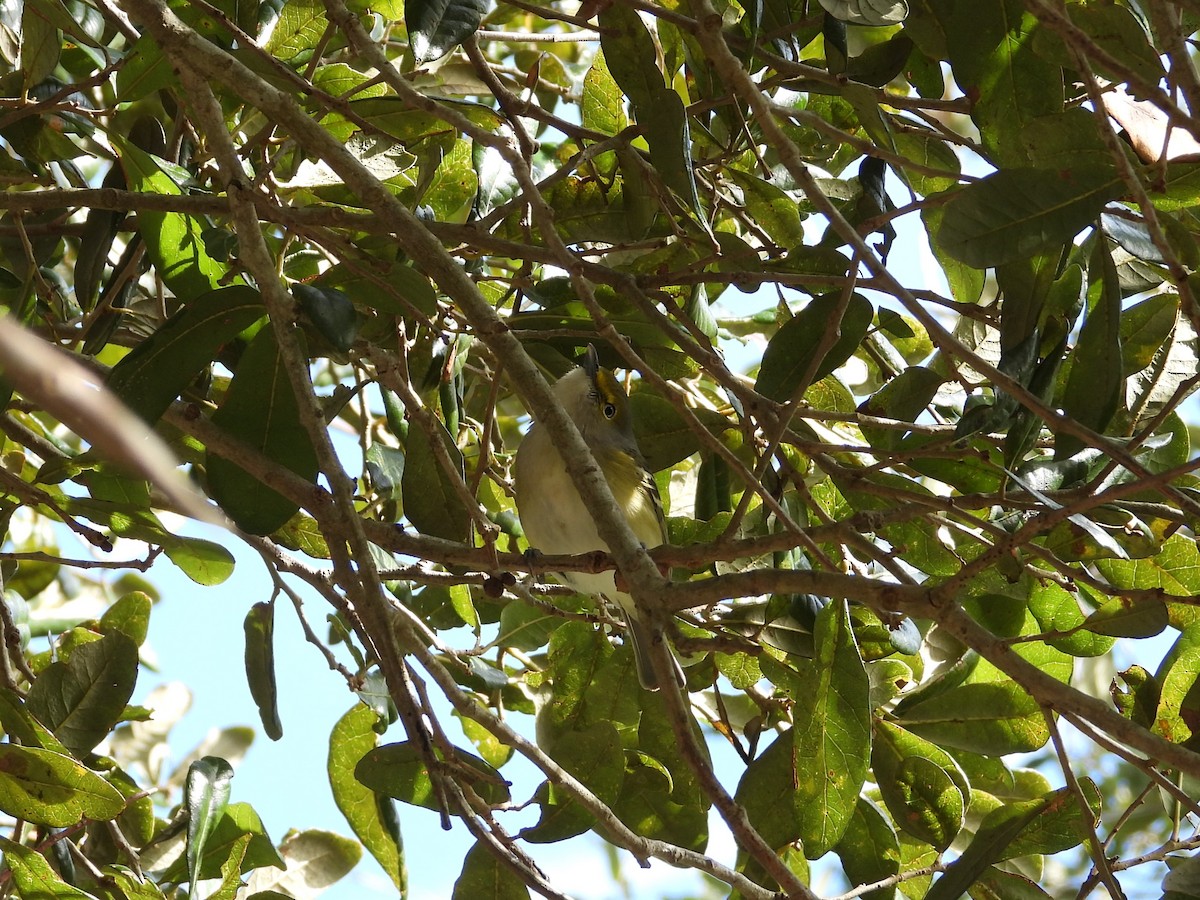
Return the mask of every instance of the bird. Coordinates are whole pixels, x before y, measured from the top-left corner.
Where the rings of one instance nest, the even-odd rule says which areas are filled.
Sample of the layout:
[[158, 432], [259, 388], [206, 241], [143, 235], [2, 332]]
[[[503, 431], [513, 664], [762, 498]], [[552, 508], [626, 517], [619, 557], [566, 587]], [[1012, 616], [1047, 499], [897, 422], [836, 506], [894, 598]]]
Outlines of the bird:
[[[648, 550], [666, 542], [667, 532], [660, 493], [636, 442], [629, 397], [612, 371], [599, 365], [597, 350], [589, 344], [581, 365], [562, 376], [553, 387], [553, 392], [591, 450], [633, 532]], [[529, 546], [546, 555], [575, 555], [610, 549], [597, 530], [594, 517], [580, 496], [548, 431], [535, 422], [522, 440], [515, 458], [515, 491], [517, 511]], [[614, 570], [595, 573], [571, 572], [557, 575], [564, 583], [580, 593], [607, 598], [622, 609], [641, 687], [652, 692], [660, 687], [649, 653], [650, 635], [631, 595], [617, 587]], [[683, 673], [674, 659], [676, 683], [683, 685]]]

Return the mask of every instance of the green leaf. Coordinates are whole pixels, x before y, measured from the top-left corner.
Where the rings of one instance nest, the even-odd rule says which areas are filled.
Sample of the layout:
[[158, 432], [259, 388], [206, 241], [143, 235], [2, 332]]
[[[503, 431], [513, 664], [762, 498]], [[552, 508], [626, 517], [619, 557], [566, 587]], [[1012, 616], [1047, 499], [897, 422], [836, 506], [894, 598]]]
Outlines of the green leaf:
[[639, 115], [639, 121], [648, 144], [651, 164], [663, 183], [684, 200], [699, 221], [703, 222], [704, 212], [700, 202], [691, 161], [691, 139], [687, 113], [681, 98], [672, 88], [660, 86], [652, 90], [651, 100], [653, 115]]
[[791, 736], [785, 735], [777, 738], [748, 765], [738, 784], [734, 800], [744, 810], [748, 820], [770, 847], [778, 849], [799, 839], [800, 825], [796, 804], [779, 802], [781, 798], [789, 795], [794, 783], [794, 767], [793, 762], [794, 742]]
[[[213, 423], [307, 481], [314, 481], [318, 470], [316, 455], [308, 435], [300, 420], [299, 404], [294, 393], [272, 329], [263, 327], [245, 350], [221, 405], [212, 418]], [[298, 511], [298, 506], [232, 462], [210, 450], [207, 456], [207, 472], [210, 495], [242, 529], [252, 534], [268, 534], [285, 524]]]
[[1168, 609], [1161, 601], [1153, 599], [1144, 600], [1118, 596], [1110, 599], [1088, 616], [1082, 627], [1096, 634], [1130, 638], [1148, 638], [1162, 633], [1170, 624]]
[[[617, 729], [610, 722], [592, 722], [580, 730], [567, 732], [555, 741], [552, 756], [566, 771], [579, 780], [604, 803], [611, 807], [620, 795], [625, 778], [625, 757]], [[541, 817], [536, 825], [522, 831], [519, 836], [533, 843], [555, 843], [583, 833], [595, 825], [595, 817], [575, 802], [574, 798], [553, 784], [546, 781], [537, 791], [536, 798], [541, 808]]]
[[779, 187], [752, 174], [730, 167], [725, 173], [741, 190], [747, 215], [781, 248], [790, 249], [804, 243], [804, 234], [802, 220], [796, 201]]
[[868, 677], [850, 626], [848, 607], [844, 601], [827, 604], [817, 615], [815, 631], [816, 656], [801, 668], [799, 680], [805, 687], [795, 695], [797, 721], [806, 722], [805, 727], [793, 729], [795, 782], [792, 800], [806, 857], [817, 859], [837, 844], [849, 822], [867, 774], [871, 737]]
[[356, 767], [366, 754], [376, 747], [378, 736], [374, 730], [379, 717], [367, 706], [357, 703], [335, 725], [330, 736], [327, 770], [335, 802], [356, 836], [378, 862], [403, 896], [407, 891], [407, 874], [399, 826], [390, 798], [381, 796], [360, 782], [354, 775]]
[[583, 127], [608, 135], [616, 135], [628, 125], [623, 96], [608, 67], [603, 52], [598, 52], [584, 78], [580, 109]]
[[653, 37], [635, 9], [623, 3], [611, 3], [601, 9], [597, 18], [601, 33], [600, 42], [609, 71], [617, 85], [629, 99], [640, 124], [645, 125], [655, 114], [655, 98], [665, 87], [664, 77], [656, 64], [657, 50]]
[[477, 30], [487, 7], [483, 0], [404, 0], [405, 19], [414, 56], [418, 63], [430, 62], [447, 54]]
[[[1121, 307], [1121, 290], [1106, 240], [1097, 240], [1089, 269], [1089, 279], [1087, 312], [1072, 355], [1072, 365], [1062, 399], [1063, 410], [1079, 423], [1101, 433], [1112, 419], [1121, 403], [1124, 380], [1120, 331]], [[1060, 436], [1056, 443], [1056, 458], [1064, 458], [1081, 449], [1082, 440], [1068, 436]]]
[[26, 699], [28, 711], [54, 733], [59, 740], [76, 755], [83, 755], [92, 750], [118, 722], [134, 690], [138, 672], [138, 646], [121, 632], [114, 632], [76, 648], [65, 661], [54, 662], [43, 671], [31, 687]]
[[[842, 838], [834, 849], [841, 861], [847, 877], [853, 885], [869, 884], [889, 878], [899, 871], [901, 863], [899, 844], [895, 830], [877, 805], [865, 797], [859, 797]], [[894, 889], [880, 889], [864, 894], [866, 900], [890, 900], [894, 895]]]
[[187, 815], [187, 841], [186, 858], [190, 885], [189, 894], [194, 896], [197, 881], [201, 879], [200, 864], [209, 838], [227, 808], [233, 774], [233, 768], [223, 758], [208, 756], [192, 763], [188, 770], [185, 782], [183, 805]]
[[[633, 694], [641, 709], [637, 725], [636, 742], [637, 752], [629, 758], [620, 797], [613, 807], [618, 816], [640, 834], [699, 852], [708, 844], [708, 813], [710, 802], [684, 758], [660, 694], [631, 689], [636, 679], [632, 672], [631, 654], [621, 654], [622, 666], [627, 691]], [[598, 698], [593, 691], [588, 703], [595, 710]], [[616, 715], [609, 717], [614, 725], [619, 723]], [[694, 738], [702, 740], [698, 730], [694, 730]], [[614, 704], [619, 709], [624, 700], [616, 700]]]
[[[813, 298], [804, 309], [784, 324], [770, 341], [764, 354], [755, 387], [758, 392], [771, 399], [783, 402], [789, 400], [810, 368], [814, 370], [808, 384], [815, 384], [847, 360], [860, 345], [875, 316], [872, 303], [858, 293], [852, 294], [840, 321], [834, 322], [831, 318], [840, 305], [841, 299], [835, 292]], [[824, 336], [830, 327], [840, 327], [840, 333], [820, 361], [813, 359], [823, 343]]]
[[94, 900], [90, 895], [65, 883], [52, 868], [46, 858], [38, 851], [1, 837], [0, 846], [5, 864], [11, 872], [17, 896], [37, 900]]
[[[162, 279], [179, 300], [186, 303], [221, 288], [228, 272], [226, 267], [211, 257], [205, 248], [202, 235], [209, 227], [208, 223], [196, 217], [178, 213], [147, 210], [139, 211], [138, 224], [150, 258]], [[116, 143], [130, 191], [158, 195], [180, 195], [184, 192], [159, 165], [155, 158], [115, 135], [110, 135]]]
[[318, 0], [287, 0], [279, 11], [274, 27], [264, 49], [268, 54], [285, 62], [292, 61], [303, 53], [305, 59], [309, 58], [329, 26], [324, 5]]
[[[436, 810], [440, 809], [426, 765], [417, 748], [408, 742], [383, 745], [369, 750], [355, 766], [354, 775], [362, 784], [378, 793], [415, 805]], [[467, 781], [484, 800], [491, 804], [507, 803], [510, 798], [507, 783], [497, 771], [477, 756], [455, 748], [453, 759], [457, 778]]]
[[984, 268], [1018, 260], [1045, 248], [1070, 242], [1082, 229], [1095, 220], [1104, 205], [1121, 194], [1124, 184], [1110, 167], [1091, 167], [1071, 170], [1009, 169], [993, 173], [955, 193], [946, 204], [938, 234], [939, 243], [951, 257], [977, 268]]
[[455, 884], [451, 900], [529, 900], [530, 894], [525, 884], [516, 873], [485, 846], [477, 841], [467, 853], [462, 870]]
[[362, 847], [355, 841], [330, 831], [315, 829], [288, 832], [278, 849], [286, 865], [285, 871], [256, 870], [251, 877], [247, 893], [255, 896], [264, 891], [272, 891], [282, 897], [313, 898], [341, 879], [352, 870], [362, 857]]
[[908, 15], [909, 10], [906, 0], [820, 0], [821, 7], [831, 15], [840, 20], [854, 25], [869, 26], [883, 26], [900, 24]]
[[[1177, 533], [1167, 540], [1159, 554], [1151, 558], [1130, 561], [1118, 560], [1098, 560], [1096, 565], [1101, 574], [1119, 590], [1133, 590], [1158, 589], [1169, 595], [1188, 597], [1200, 596], [1200, 554], [1195, 541]], [[1188, 603], [1168, 603], [1168, 610], [1172, 627], [1183, 629], [1200, 620], [1200, 612], [1195, 605]]]
[[116, 818], [125, 807], [125, 799], [119, 791], [99, 775], [72, 758], [49, 750], [4, 743], [0, 745], [0, 810], [16, 818], [42, 825], [59, 828], [77, 824], [86, 819], [105, 821]]
[[220, 289], [199, 297], [173, 315], [147, 339], [139, 344], [114, 367], [109, 376], [108, 385], [130, 407], [149, 422], [156, 422], [169, 406], [216, 356], [221, 347], [262, 317], [265, 312], [259, 292], [246, 286], [235, 286]]
[[1179, 307], [1179, 296], [1172, 293], [1155, 294], [1122, 310], [1120, 321], [1120, 335], [1122, 359], [1122, 370], [1127, 377], [1141, 371], [1150, 365], [1175, 328]]
[[969, 796], [969, 784], [960, 767], [942, 748], [884, 720], [876, 720], [871, 758], [873, 772], [884, 802], [897, 825], [909, 833], [941, 850], [947, 848], [965, 823], [966, 800]]
[[274, 621], [274, 602], [262, 601], [251, 606], [244, 620], [244, 634], [245, 638], [244, 661], [248, 683], [266, 733], [271, 740], [279, 740], [284, 733], [278, 714], [273, 635]]
[[132, 591], [118, 599], [103, 615], [100, 620], [101, 630], [106, 633], [119, 632], [125, 635], [140, 647], [145, 641], [148, 631], [149, 619], [153, 603], [152, 598], [142, 591]]
[[299, 284], [294, 284], [291, 291], [299, 302], [301, 308], [332, 347], [342, 353], [348, 352], [356, 339], [360, 324], [359, 317], [347, 295], [337, 289]]
[[[266, 831], [258, 814], [247, 803], [230, 803], [208, 836], [205, 851], [197, 866], [201, 880], [222, 877], [222, 873], [231, 857], [240, 857], [239, 869], [243, 874], [250, 870], [269, 866], [282, 869], [284, 863]], [[166, 882], [181, 882], [188, 878], [186, 857], [181, 856], [165, 870], [160, 880]], [[247, 845], [242, 839], [247, 835], [251, 838]]]
[[1161, 663], [1155, 676], [1160, 692], [1153, 730], [1173, 743], [1185, 744], [1193, 749], [1200, 744], [1196, 737], [1200, 730], [1200, 635], [1200, 624], [1191, 624], [1181, 633]]
[[438, 418], [430, 416], [430, 421], [455, 471], [455, 476], [446, 472], [436, 458], [430, 439], [424, 428], [410, 426], [406, 447], [406, 459], [402, 482], [403, 507], [405, 515], [420, 533], [455, 541], [465, 541], [470, 532], [471, 522], [469, 513], [452, 484], [452, 478], [461, 477], [463, 469], [463, 457], [450, 434]]

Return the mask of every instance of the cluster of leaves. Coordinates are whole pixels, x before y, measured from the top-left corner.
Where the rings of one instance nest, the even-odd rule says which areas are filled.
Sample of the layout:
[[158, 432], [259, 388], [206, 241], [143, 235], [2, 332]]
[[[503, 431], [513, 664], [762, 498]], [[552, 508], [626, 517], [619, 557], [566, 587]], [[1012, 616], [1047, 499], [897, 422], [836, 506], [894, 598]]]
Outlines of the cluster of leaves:
[[[268, 736], [281, 738], [273, 671], [275, 601], [327, 604], [329, 637], [305, 629], [358, 699], [330, 736], [331, 789], [355, 835], [405, 891], [395, 799], [460, 818], [475, 837], [455, 897], [556, 896], [526, 848], [594, 832], [618, 847], [713, 874], [740, 898], [809, 897], [809, 860], [824, 860], [869, 897], [1045, 896], [1046, 860], [1079, 897], [1170, 864], [1166, 894], [1200, 897], [1196, 819], [1200, 495], [1183, 405], [1198, 384], [1199, 80], [1187, 51], [1200, 20], [1191, 3], [1082, 0], [609, 0], [572, 14], [547, 4], [437, 0], [213, 1], [4, 0], [0, 4], [0, 299], [10, 314], [0, 325], [0, 519], [6, 526], [0, 809], [20, 823], [1, 847], [18, 894], [139, 899], [183, 893], [311, 896], [330, 879], [297, 875], [316, 854], [351, 865], [357, 851], [324, 834], [298, 834], [273, 848], [252, 810], [228, 802], [228, 764], [213, 753], [166, 781], [134, 751], [146, 712], [129, 707], [150, 598], [93, 578], [120, 537], [147, 546], [142, 570], [163, 555], [201, 586], [219, 586], [234, 566], [223, 542], [177, 537], [155, 511], [173, 507], [206, 518], [199, 489], [271, 571], [276, 595], [246, 612], [246, 672]], [[679, 614], [665, 626], [686, 667], [687, 695], [639, 691], [629, 653], [594, 600], [511, 575], [528, 571], [509, 472], [527, 407], [559, 429], [536, 368], [557, 377], [592, 340], [607, 364], [629, 370], [638, 440], [668, 506], [673, 584], [630, 588], [646, 609]], [[727, 821], [740, 848], [734, 863], [706, 856], [711, 811]], [[704, 739], [728, 740], [745, 763], [739, 772], [713, 771]], [[920, 237], [933, 252], [925, 271], [896, 263], [896, 247]], [[540, 784], [509, 783], [504, 766], [519, 752], [545, 776]], [[435, 690], [453, 705], [464, 740], [453, 742], [428, 698]], [[191, 472], [185, 483], [147, 448], [164, 446]], [[57, 545], [72, 533], [98, 558], [66, 558]], [[1135, 640], [1162, 636], [1161, 661], [1139, 658]], [[540, 820], [516, 833], [506, 814], [533, 805]], [[139, 424], [94, 413], [115, 397]], [[20, 629], [58, 638], [31, 653]], [[749, 361], [749, 377], [729, 370], [722, 354]], [[334, 428], [356, 435], [356, 449], [332, 443]], [[389, 718], [403, 738], [379, 742]]]

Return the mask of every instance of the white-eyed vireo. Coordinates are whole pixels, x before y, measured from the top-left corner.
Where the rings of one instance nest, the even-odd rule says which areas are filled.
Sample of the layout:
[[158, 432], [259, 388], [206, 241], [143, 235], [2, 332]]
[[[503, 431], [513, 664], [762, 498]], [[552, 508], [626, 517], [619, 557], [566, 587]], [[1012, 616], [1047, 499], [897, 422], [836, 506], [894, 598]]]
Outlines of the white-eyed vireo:
[[[564, 375], [554, 386], [554, 393], [590, 448], [619, 506], [623, 509], [634, 534], [649, 550], [666, 542], [666, 529], [660, 496], [652, 474], [648, 470], [635, 440], [629, 398], [612, 371], [599, 366], [596, 350], [590, 345], [581, 366]], [[515, 459], [516, 505], [530, 547], [550, 555], [573, 555], [609, 549], [599, 535], [592, 514], [584, 504], [549, 433], [535, 424], [523, 439]], [[557, 576], [567, 585], [584, 594], [602, 596], [618, 604], [624, 612], [641, 686], [656, 691], [658, 682], [648, 654], [649, 633], [639, 617], [632, 595], [617, 589], [614, 570], [599, 573], [563, 572]], [[682, 673], [676, 664], [677, 679], [682, 683]]]

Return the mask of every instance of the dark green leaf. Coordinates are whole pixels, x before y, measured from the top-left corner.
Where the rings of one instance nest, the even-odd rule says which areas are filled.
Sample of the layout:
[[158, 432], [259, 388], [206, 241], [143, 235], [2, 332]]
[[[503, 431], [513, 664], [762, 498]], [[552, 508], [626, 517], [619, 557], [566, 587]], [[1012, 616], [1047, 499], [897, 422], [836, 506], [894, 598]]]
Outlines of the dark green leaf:
[[[437, 810], [439, 807], [427, 767], [416, 747], [409, 743], [391, 743], [369, 750], [355, 766], [354, 775], [361, 783], [378, 793], [415, 805]], [[456, 778], [469, 782], [477, 794], [490, 803], [505, 803], [509, 798], [507, 783], [497, 771], [477, 756], [456, 749], [453, 758]]]
[[322, 288], [301, 284], [294, 284], [291, 291], [299, 302], [301, 307], [322, 335], [337, 350], [343, 353], [348, 352], [357, 337], [360, 323], [358, 315], [348, 297], [341, 291], [330, 288]]
[[[899, 845], [895, 830], [879, 807], [865, 797], [859, 797], [845, 832], [834, 850], [840, 858], [848, 879], [853, 885], [870, 884], [891, 877], [899, 871], [901, 863]], [[880, 889], [863, 895], [868, 900], [890, 900], [894, 895], [894, 889]]]
[[169, 406], [216, 356], [221, 347], [266, 314], [259, 292], [244, 285], [219, 289], [198, 297], [171, 317], [146, 340], [139, 344], [115, 366], [109, 376], [108, 384], [123, 401], [148, 421], [155, 422]]
[[[568, 732], [554, 742], [553, 758], [565, 770], [578, 779], [603, 802], [610, 806], [617, 800], [625, 779], [625, 759], [619, 734], [614, 726], [607, 722], [594, 722], [577, 731]], [[595, 819], [590, 813], [577, 804], [573, 797], [547, 781], [537, 790], [537, 799], [541, 808], [541, 816], [537, 825], [522, 831], [520, 837], [533, 843], [558, 842], [582, 833], [595, 825]]]
[[1068, 242], [1097, 217], [1104, 204], [1120, 195], [1124, 184], [1111, 168], [1095, 167], [1075, 170], [1011, 169], [996, 172], [956, 193], [946, 205], [938, 234], [940, 244], [952, 257], [976, 268], [985, 268], [1017, 260], [1043, 249]]
[[943, 749], [883, 720], [876, 720], [871, 757], [872, 769], [882, 797], [898, 826], [918, 838], [941, 850], [947, 848], [963, 826], [969, 787], [966, 777], [957, 764]]
[[405, 0], [405, 20], [413, 53], [418, 63], [430, 62], [447, 54], [477, 30], [487, 8], [484, 0]]
[[453, 439], [440, 420], [431, 417], [430, 422], [456, 474], [448, 473], [438, 461], [428, 434], [421, 427], [410, 427], [406, 447], [406, 457], [402, 483], [403, 506], [405, 515], [417, 530], [423, 534], [458, 541], [465, 541], [470, 531], [471, 521], [470, 516], [451, 481], [462, 476], [463, 458]]
[[[872, 304], [856, 292], [851, 297], [839, 321], [831, 319], [842, 303], [839, 294], [828, 294], [813, 298], [805, 308], [783, 325], [771, 340], [764, 354], [755, 387], [758, 392], [780, 402], [787, 401], [800, 386], [806, 374], [811, 370], [810, 385], [825, 377], [846, 361], [859, 346], [871, 324], [874, 314]], [[813, 359], [821, 347], [830, 328], [838, 328], [840, 333], [820, 360]]]
[[29, 711], [75, 754], [82, 755], [92, 750], [119, 720], [134, 690], [138, 672], [138, 647], [128, 636], [114, 631], [95, 641], [77, 647], [66, 660], [53, 663], [44, 670], [31, 687], [26, 700]]
[[655, 98], [665, 87], [664, 76], [656, 65], [657, 51], [653, 38], [635, 8], [622, 3], [611, 3], [601, 9], [597, 19], [601, 33], [600, 42], [609, 71], [617, 85], [629, 99], [640, 124], [656, 115]]
[[456, 883], [450, 900], [529, 900], [530, 894], [524, 882], [511, 868], [506, 865], [487, 847], [477, 842], [467, 853], [462, 870]]
[[[308, 435], [300, 420], [299, 404], [294, 393], [272, 329], [263, 327], [253, 339], [241, 358], [224, 400], [212, 419], [215, 424], [307, 481], [314, 481], [317, 473], [316, 455]], [[283, 525], [296, 513], [298, 506], [234, 463], [210, 451], [207, 456], [208, 483], [211, 495], [242, 529], [252, 534], [268, 534]]]
[[274, 603], [264, 601], [252, 605], [244, 620], [245, 647], [244, 660], [248, 683], [266, 733], [273, 740], [280, 740], [284, 731], [278, 715], [277, 690], [274, 661]]

